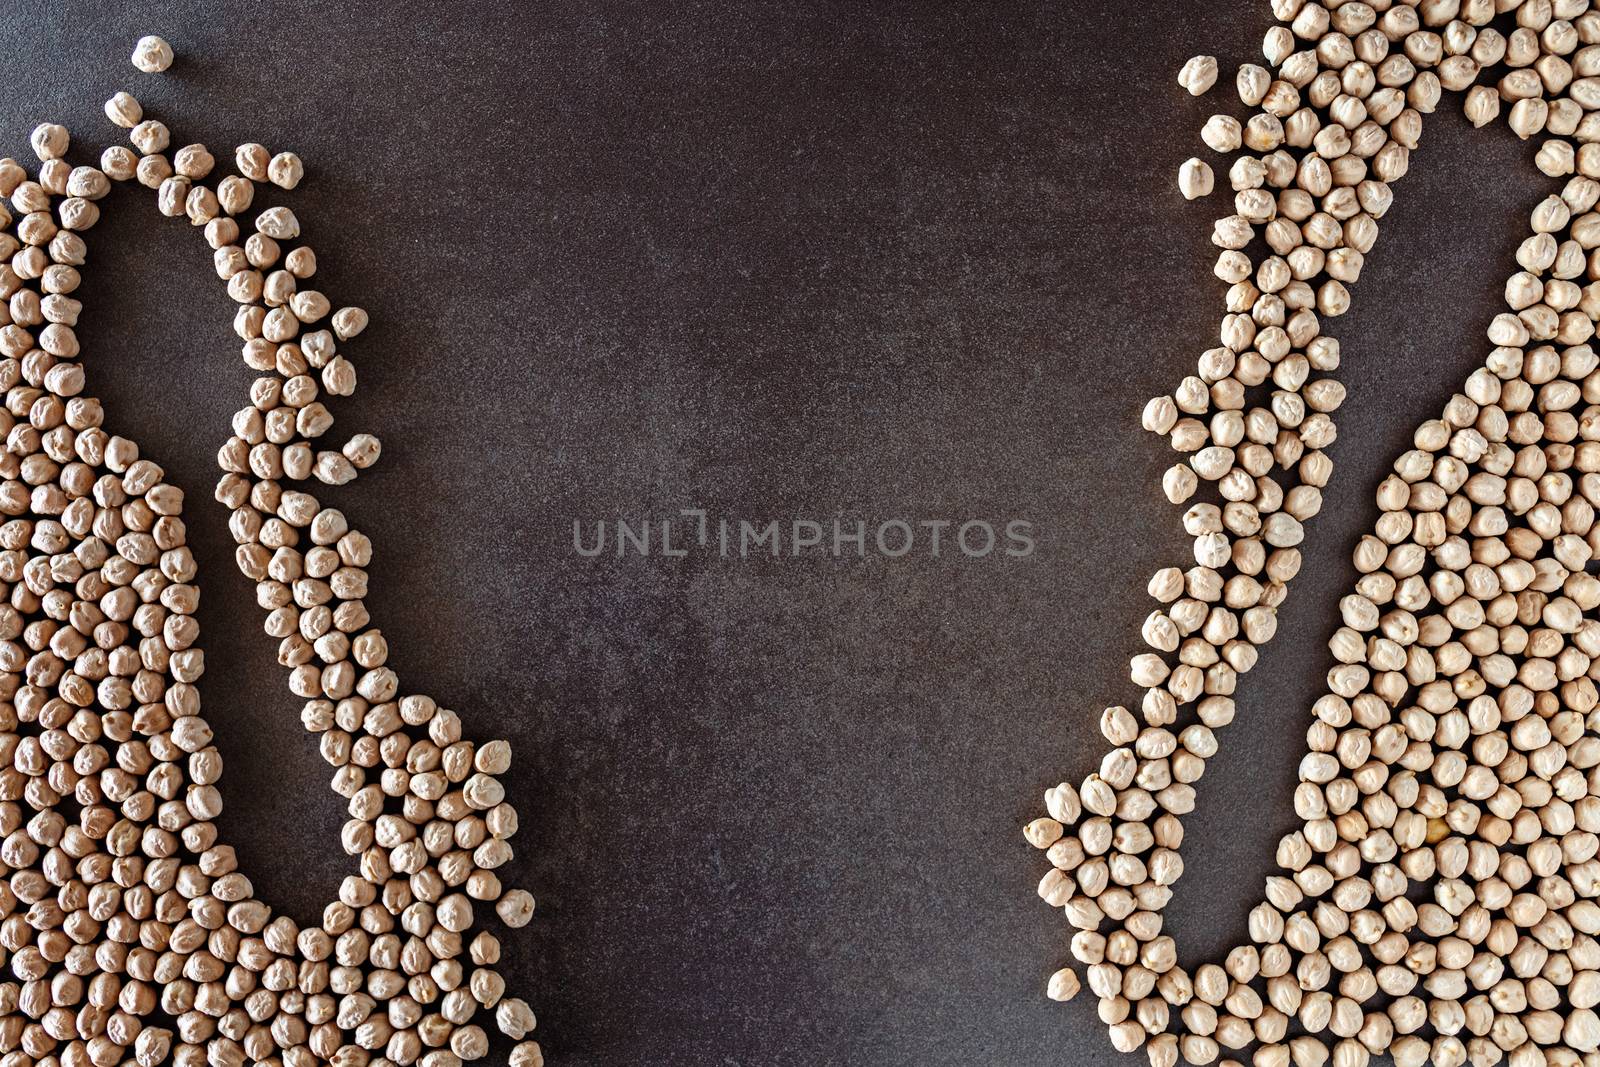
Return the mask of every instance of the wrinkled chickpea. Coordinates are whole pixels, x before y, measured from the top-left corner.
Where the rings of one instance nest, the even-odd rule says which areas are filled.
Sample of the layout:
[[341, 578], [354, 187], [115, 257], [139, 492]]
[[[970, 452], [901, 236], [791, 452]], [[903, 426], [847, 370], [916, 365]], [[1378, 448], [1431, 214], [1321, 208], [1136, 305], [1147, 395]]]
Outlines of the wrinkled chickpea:
[[170, 68], [174, 60], [174, 52], [169, 43], [159, 36], [148, 35], [139, 39], [132, 54], [131, 61], [138, 70], [147, 73], [160, 73]]
[[1214, 188], [1215, 182], [1213, 171], [1205, 162], [1197, 158], [1191, 158], [1180, 167], [1178, 181], [1180, 190], [1185, 199], [1191, 200], [1210, 195]]
[[286, 190], [294, 190], [303, 178], [304, 170], [300, 157], [294, 153], [284, 152], [272, 157], [267, 166], [267, 176], [271, 183]]
[[124, 91], [119, 91], [106, 101], [104, 109], [107, 116], [114, 124], [122, 128], [131, 130], [141, 122], [143, 117], [142, 107], [132, 95]]
[[1180, 71], [1178, 78], [1179, 83], [1191, 96], [1200, 96], [1209, 91], [1218, 78], [1218, 65], [1214, 56], [1199, 55], [1192, 58], [1186, 62]]

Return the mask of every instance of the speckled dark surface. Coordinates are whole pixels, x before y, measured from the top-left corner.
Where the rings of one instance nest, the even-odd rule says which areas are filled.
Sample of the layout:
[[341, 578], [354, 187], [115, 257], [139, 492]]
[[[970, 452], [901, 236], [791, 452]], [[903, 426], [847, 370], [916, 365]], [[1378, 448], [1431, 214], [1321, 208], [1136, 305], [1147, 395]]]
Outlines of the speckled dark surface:
[[[0, 21], [0, 153], [22, 154], [35, 121], [60, 119], [96, 151], [113, 137], [99, 104], [125, 86], [179, 133], [227, 153], [245, 139], [301, 152], [309, 178], [290, 199], [319, 252], [329, 293], [372, 309], [375, 325], [354, 348], [363, 388], [336, 410], [341, 429], [382, 435], [384, 461], [334, 498], [377, 542], [372, 607], [408, 684], [462, 711], [474, 736], [510, 736], [519, 754], [511, 785], [524, 817], [514, 876], [540, 897], [539, 919], [509, 946], [512, 980], [536, 1007], [553, 1064], [590, 1065], [1113, 1065], [1089, 997], [1061, 1007], [1042, 998], [1044, 978], [1066, 958], [1067, 927], [1032, 895], [1042, 864], [1018, 835], [1044, 788], [1098, 762], [1097, 710], [1132, 696], [1123, 673], [1148, 606], [1143, 582], [1186, 549], [1155, 484], [1169, 454], [1136, 427], [1142, 400], [1188, 373], [1220, 314], [1208, 229], [1224, 200], [1184, 204], [1172, 180], [1207, 114], [1240, 107], [1222, 88], [1193, 101], [1173, 81], [1184, 57], [1214, 51], [1227, 69], [1252, 56], [1270, 17], [1264, 3], [768, 3], [375, 4], [13, 3]], [[1540, 182], [1509, 132], [1468, 130], [1452, 100], [1432, 122], [1347, 316], [1339, 466], [1276, 640], [1241, 690], [1241, 717], [1201, 790], [1170, 928], [1191, 960], [1235, 943], [1290, 813], [1294, 766], [1355, 537], [1372, 520], [1371, 491], [1388, 462], [1483, 354], [1482, 334]], [[223, 511], [210, 500], [214, 451], [249, 382], [200, 236], [157, 216], [143, 191], [120, 190], [91, 239], [83, 338], [91, 382], [124, 430], [190, 489], [189, 523], [203, 566], [207, 708], [228, 758], [226, 830], [270, 901], [312, 918], [346, 869], [336, 844], [341, 812], [231, 555]], [[1040, 528], [1036, 553], [1024, 560], [582, 560], [571, 549], [572, 519], [661, 517], [694, 505], [734, 518], [1028, 518]], [[125, 57], [143, 32], [165, 33], [182, 56], [168, 77], [138, 76]]]

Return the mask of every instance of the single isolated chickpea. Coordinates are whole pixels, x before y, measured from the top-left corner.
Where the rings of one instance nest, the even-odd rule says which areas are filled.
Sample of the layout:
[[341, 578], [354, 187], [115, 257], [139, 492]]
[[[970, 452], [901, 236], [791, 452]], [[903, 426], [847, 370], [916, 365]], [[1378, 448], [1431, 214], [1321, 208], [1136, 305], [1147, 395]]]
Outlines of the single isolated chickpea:
[[1188, 60], [1181, 69], [1177, 81], [1190, 95], [1198, 97], [1209, 91], [1218, 79], [1218, 65], [1215, 56], [1199, 55]]
[[1190, 158], [1179, 169], [1178, 182], [1180, 191], [1186, 200], [1193, 200], [1210, 195], [1215, 185], [1215, 176], [1210, 166], [1198, 158]]
[[170, 68], [174, 60], [174, 53], [170, 44], [160, 36], [148, 35], [139, 39], [134, 48], [131, 59], [134, 66], [139, 70], [146, 73], [160, 73]]

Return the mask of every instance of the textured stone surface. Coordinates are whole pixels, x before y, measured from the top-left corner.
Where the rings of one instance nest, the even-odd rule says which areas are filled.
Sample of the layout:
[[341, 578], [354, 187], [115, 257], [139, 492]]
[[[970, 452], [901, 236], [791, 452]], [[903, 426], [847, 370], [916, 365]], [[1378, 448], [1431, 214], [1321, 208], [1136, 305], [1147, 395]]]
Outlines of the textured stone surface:
[[[813, 3], [362, 5], [27, 3], [0, 18], [0, 152], [21, 156], [35, 121], [59, 119], [96, 150], [114, 137], [99, 105], [124, 86], [177, 132], [227, 157], [242, 139], [301, 152], [309, 175], [292, 202], [321, 258], [323, 289], [375, 317], [355, 351], [363, 388], [336, 409], [340, 431], [379, 433], [385, 458], [350, 488], [325, 494], [375, 538], [373, 610], [405, 679], [461, 710], [474, 737], [510, 736], [519, 754], [510, 782], [523, 816], [515, 877], [540, 897], [539, 918], [510, 943], [508, 975], [536, 1009], [553, 1063], [580, 1065], [1115, 1064], [1089, 996], [1063, 1007], [1043, 999], [1044, 978], [1066, 958], [1067, 926], [1032, 896], [1044, 862], [1017, 833], [1045, 788], [1099, 761], [1098, 709], [1135, 696], [1125, 679], [1151, 572], [1188, 550], [1156, 482], [1170, 455], [1136, 427], [1142, 401], [1190, 371], [1221, 313], [1207, 234], [1224, 198], [1184, 204], [1174, 177], [1212, 111], [1243, 114], [1228, 86], [1268, 24], [1266, 4], [893, 4]], [[1352, 547], [1385, 466], [1477, 362], [1517, 236], [1544, 185], [1509, 132], [1466, 128], [1453, 99], [1432, 122], [1346, 317], [1339, 465], [1276, 639], [1241, 690], [1241, 714], [1201, 790], [1170, 925], [1188, 961], [1235, 941], [1284, 828], [1309, 699], [1317, 692]], [[342, 814], [232, 558], [211, 458], [249, 384], [200, 235], [157, 216], [147, 194], [120, 190], [92, 234], [82, 330], [86, 367], [113, 420], [190, 489], [209, 670], [202, 688], [228, 762], [224, 827], [269, 900], [311, 919], [345, 870], [336, 835]], [[1028, 560], [580, 560], [571, 549], [571, 520], [666, 515], [695, 504], [734, 518], [1029, 518], [1042, 529]], [[180, 55], [167, 76], [138, 75], [126, 55], [144, 32], [163, 33]], [[1193, 101], [1174, 82], [1183, 59], [1202, 50], [1222, 59], [1223, 83]]]

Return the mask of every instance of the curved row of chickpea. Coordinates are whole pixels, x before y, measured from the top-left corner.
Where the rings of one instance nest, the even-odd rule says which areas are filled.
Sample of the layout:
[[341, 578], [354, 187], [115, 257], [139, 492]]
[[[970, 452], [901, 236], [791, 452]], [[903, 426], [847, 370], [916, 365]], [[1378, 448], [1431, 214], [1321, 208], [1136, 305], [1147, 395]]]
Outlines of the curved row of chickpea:
[[[304, 287], [318, 265], [288, 207], [262, 210], [245, 240], [239, 221], [262, 181], [292, 190], [304, 173], [298, 157], [245, 144], [235, 153], [239, 173], [208, 186], [216, 162], [202, 145], [186, 145], [167, 157], [171, 135], [124, 92], [105, 105], [135, 146], [107, 148], [99, 167], [69, 166], [67, 130], [45, 123], [29, 139], [41, 163], [35, 180], [12, 159], [0, 165], [0, 357], [6, 444], [0, 455], [0, 750], [7, 758], [0, 772], [0, 942], [16, 981], [0, 983], [0, 1067], [118, 1063], [282, 1067], [452, 1067], [488, 1054], [488, 1036], [473, 1016], [485, 1010], [514, 1042], [513, 1067], [542, 1064], [529, 1007], [504, 993], [498, 938], [480, 927], [475, 905], [486, 902], [513, 929], [532, 919], [533, 897], [500, 884], [518, 818], [498, 779], [511, 763], [508, 743], [464, 741], [459, 717], [423, 695], [405, 695], [364, 605], [371, 542], [295, 483], [345, 484], [379, 457], [377, 438], [359, 433], [338, 450], [315, 450], [334, 420], [318, 396], [351, 394], [356, 372], [339, 347], [366, 329], [367, 315]], [[86, 396], [76, 333], [84, 239], [112, 182], [134, 179], [156, 190], [160, 211], [201, 226], [239, 310], [233, 324], [257, 378], [221, 452], [217, 498], [229, 506], [239, 568], [252, 579], [283, 663], [350, 812], [340, 844], [359, 864], [317, 926], [301, 929], [260, 902], [216, 831], [222, 761], [199, 707], [198, 591], [181, 515], [183, 495], [130, 440], [105, 432], [100, 402]], [[171, 49], [141, 41], [135, 64], [165, 70]]]
[[[1600, 312], [1600, 148], [1600, 15], [1584, 0], [1277, 3], [1263, 50], [1271, 69], [1245, 64], [1236, 78], [1242, 102], [1260, 110], [1247, 122], [1215, 116], [1201, 135], [1217, 152], [1238, 153], [1228, 171], [1236, 211], [1216, 223], [1217, 276], [1230, 285], [1218, 346], [1201, 356], [1197, 374], [1146, 407], [1143, 423], [1188, 457], [1165, 475], [1163, 492], [1186, 510], [1195, 566], [1159, 571], [1149, 589], [1162, 605], [1142, 627], [1153, 652], [1134, 657], [1130, 675], [1146, 692], [1138, 713], [1114, 706], [1100, 724], [1113, 749], [1083, 783], [1054, 786], [1026, 837], [1052, 861], [1038, 892], [1078, 929], [1071, 941], [1118, 1049], [1145, 1048], [1154, 1067], [1209, 1063], [1248, 1049], [1257, 1067], [1359, 1067], [1383, 1053], [1402, 1065], [1546, 1067], [1600, 1062], [1600, 741], [1599, 581], [1585, 571], [1600, 548], [1600, 373], [1590, 344]], [[1488, 122], [1504, 99], [1518, 135], [1551, 134], [1534, 161], [1545, 175], [1575, 178], [1535, 209], [1485, 365], [1437, 419], [1424, 424], [1377, 497], [1383, 516], [1355, 553], [1361, 580], [1342, 604], [1328, 694], [1316, 704], [1294, 805], [1303, 828], [1284, 837], [1246, 943], [1217, 965], [1182, 968], [1162, 915], [1181, 872], [1182, 817], [1235, 709], [1234, 688], [1276, 630], [1276, 610], [1299, 567], [1303, 524], [1320, 510], [1343, 386], [1312, 374], [1336, 370], [1341, 352], [1320, 321], [1343, 313], [1422, 127], [1446, 89], [1465, 90], [1473, 122]], [[1197, 96], [1217, 81], [1216, 61], [1197, 56], [1178, 79]], [[1186, 196], [1211, 192], [1211, 168], [1194, 159], [1179, 174]], [[1079, 979], [1065, 967], [1048, 984], [1053, 999], [1073, 997]], [[1494, 87], [1473, 84], [1484, 68], [1511, 67]]]

